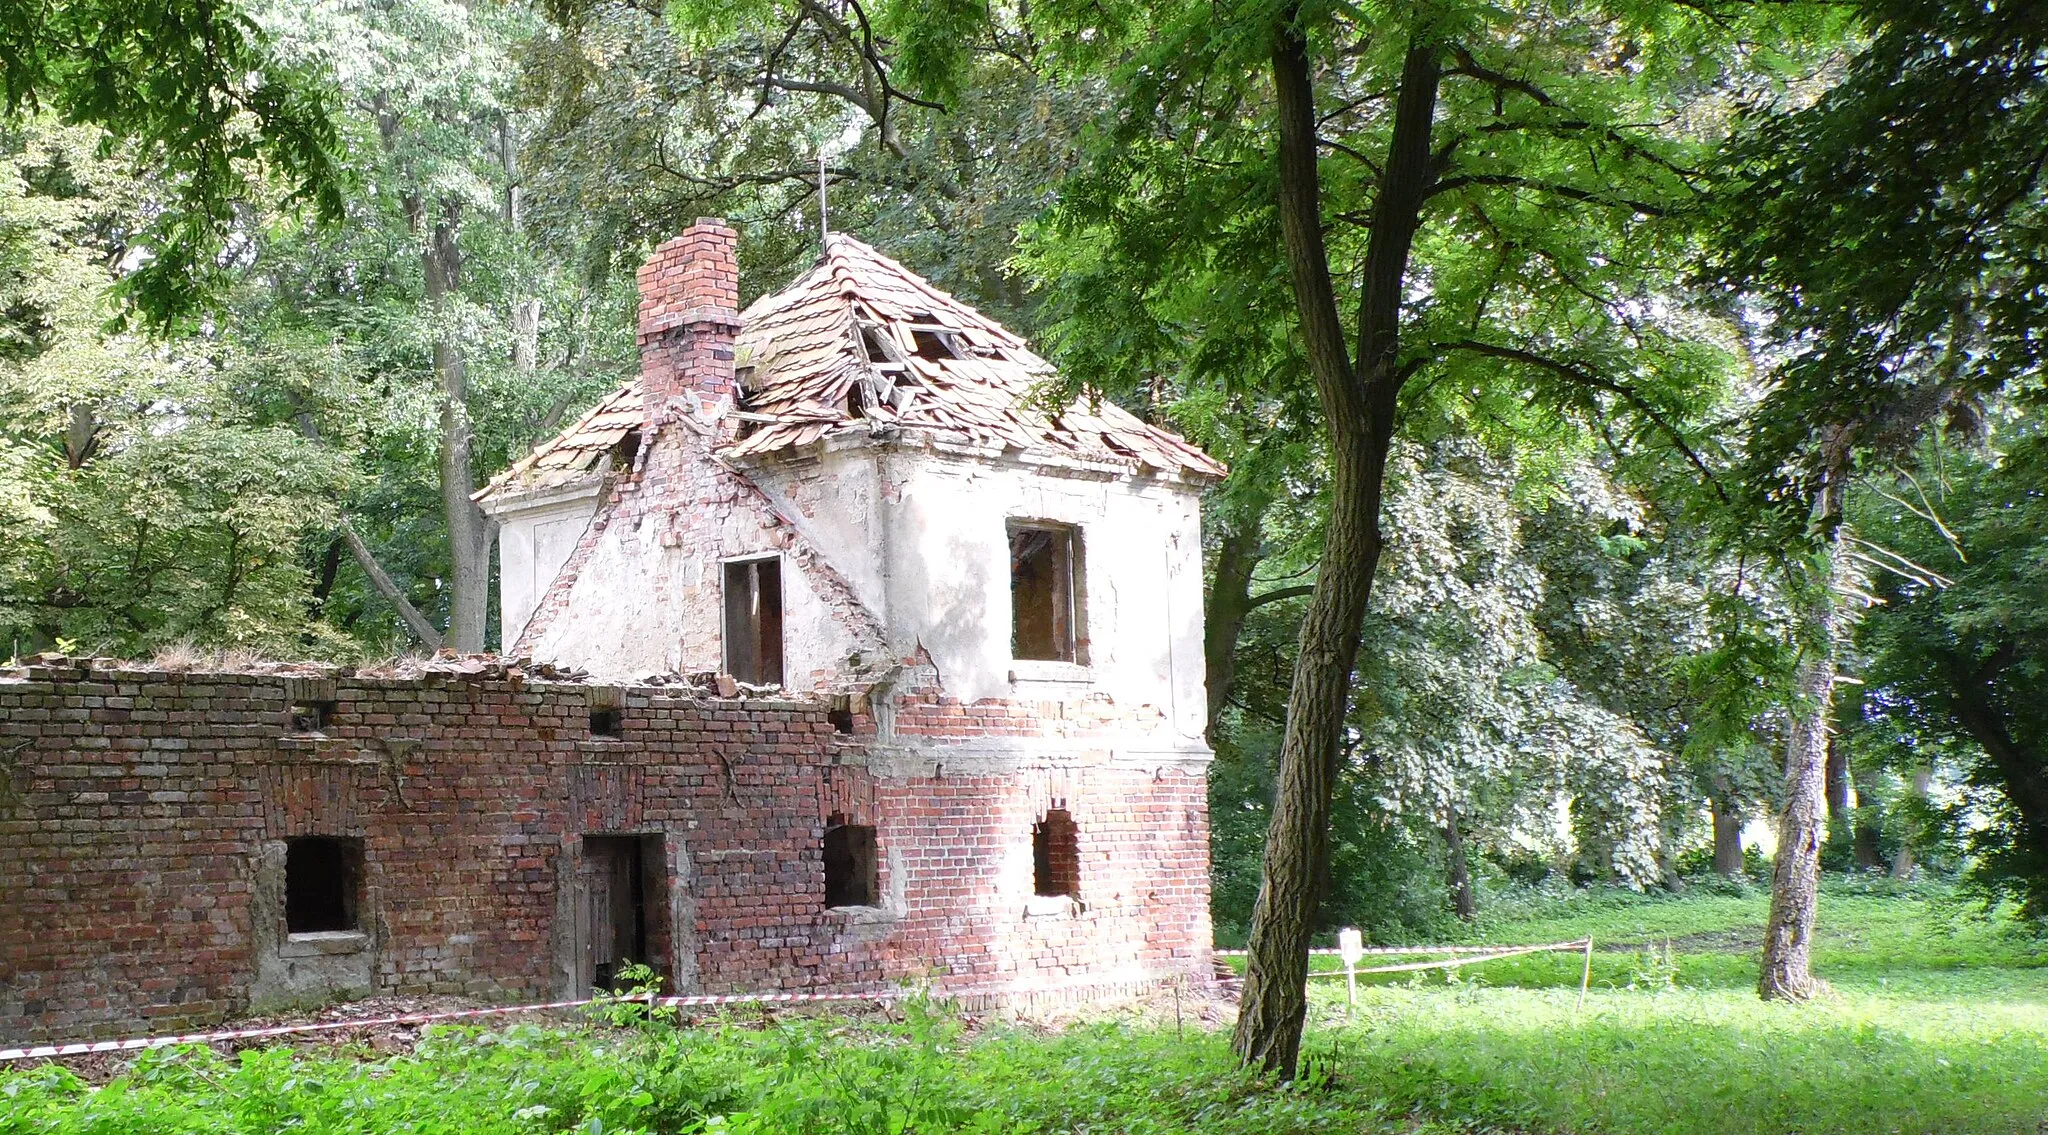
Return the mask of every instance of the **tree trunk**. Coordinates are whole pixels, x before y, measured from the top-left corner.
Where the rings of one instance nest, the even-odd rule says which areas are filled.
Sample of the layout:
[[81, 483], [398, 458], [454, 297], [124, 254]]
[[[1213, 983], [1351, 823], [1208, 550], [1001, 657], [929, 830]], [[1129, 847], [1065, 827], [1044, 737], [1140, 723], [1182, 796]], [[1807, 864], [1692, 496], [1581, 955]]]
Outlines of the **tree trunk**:
[[1470, 873], [1465, 842], [1459, 815], [1453, 809], [1449, 821], [1439, 828], [1446, 844], [1449, 888], [1453, 911], [1459, 919], [1469, 921], [1477, 914], [1477, 904]]
[[1867, 870], [1882, 870], [1884, 866], [1880, 845], [1881, 833], [1879, 805], [1880, 788], [1877, 770], [1853, 764], [1850, 771], [1857, 797], [1853, 833], [1853, 847], [1855, 860], [1859, 866]]
[[542, 301], [536, 298], [518, 301], [512, 307], [512, 343], [511, 360], [514, 371], [522, 377], [530, 377], [537, 366], [542, 307]]
[[1251, 578], [1262, 556], [1264, 502], [1257, 508], [1234, 513], [1225, 519], [1209, 589], [1204, 632], [1205, 672], [1209, 715], [1205, 733], [1212, 747], [1215, 743], [1217, 729], [1235, 683], [1236, 649], [1244, 622], [1254, 606], [1250, 596]]
[[[1794, 678], [1798, 704], [1788, 731], [1785, 762], [1786, 806], [1779, 819], [1771, 907], [1764, 943], [1758, 990], [1761, 998], [1805, 1001], [1821, 989], [1811, 974], [1811, 939], [1817, 911], [1820, 848], [1824, 832], [1824, 803], [1829, 730], [1836, 673], [1837, 625], [1841, 616], [1832, 589], [1834, 564], [1824, 561], [1804, 614], [1809, 634], [1807, 648]], [[1842, 493], [1839, 473], [1831, 469], [1815, 504], [1815, 519], [1832, 533], [1838, 529]], [[1832, 558], [1838, 539], [1830, 535], [1828, 554]]]
[[[1909, 878], [1915, 868], [1915, 858], [1910, 835], [1903, 839], [1891, 865], [1890, 873], [1893, 878]], [[1931, 786], [1932, 770], [1926, 765], [1914, 771], [1909, 783], [1908, 797], [1917, 802], [1924, 802]]]
[[1850, 811], [1848, 757], [1846, 748], [1841, 742], [1839, 733], [1831, 732], [1827, 739], [1825, 770], [1825, 792], [1830, 826], [1845, 821]]
[[1744, 871], [1744, 861], [1741, 839], [1743, 820], [1738, 802], [1734, 798], [1732, 779], [1724, 774], [1713, 778], [1714, 799], [1710, 802], [1713, 828], [1713, 870], [1721, 876], [1732, 879], [1741, 877]]
[[485, 646], [491, 530], [487, 517], [471, 498], [476, 489], [472, 455], [475, 429], [467, 408], [467, 361], [450, 306], [461, 285], [462, 257], [459, 241], [462, 205], [458, 200], [445, 199], [422, 251], [427, 300], [436, 324], [432, 363], [441, 387], [439, 461], [441, 495], [450, 544], [450, 612], [445, 644], [459, 652], [481, 652]]
[[331, 595], [338, 578], [339, 569], [345, 547], [342, 537], [337, 536], [330, 539], [325, 547], [315, 574], [315, 582], [308, 604], [308, 619], [317, 623], [323, 616], [325, 605]]
[[74, 402], [69, 406], [64, 441], [67, 467], [72, 470], [80, 469], [98, 450], [99, 428], [94, 407], [86, 402]]
[[1381, 173], [1363, 276], [1357, 367], [1348, 356], [1322, 235], [1315, 105], [1308, 48], [1295, 11], [1283, 11], [1276, 29], [1272, 61], [1279, 140], [1277, 205], [1305, 351], [1330, 432], [1330, 514], [1323, 555], [1298, 639], [1273, 809], [1251, 923], [1245, 984], [1232, 1044], [1241, 1061], [1290, 1079], [1295, 1074], [1304, 1019], [1308, 948], [1328, 847], [1328, 823], [1356, 651], [1382, 542], [1378, 524], [1385, 465], [1401, 378], [1398, 360], [1400, 299], [1412, 242], [1433, 176], [1430, 133], [1440, 79], [1439, 49], [1418, 39], [1407, 50], [1387, 162]]
[[429, 651], [438, 650], [443, 644], [442, 636], [406, 596], [377, 560], [347, 519], [343, 518], [337, 527], [351, 554], [373, 586], [397, 611], [408, 628]]
[[1676, 808], [1666, 807], [1660, 820], [1660, 839], [1657, 860], [1661, 884], [1670, 893], [1683, 893], [1686, 889], [1686, 884], [1678, 868], [1679, 851], [1681, 832]]
[[[2012, 733], [2006, 708], [2001, 704], [1993, 681], [2018, 657], [2017, 647], [2007, 642], [1971, 673], [1957, 677], [1954, 701], [1956, 716], [1988, 755], [1997, 772], [2006, 797], [2020, 819], [2014, 843], [2031, 861], [2048, 864], [2048, 756], [2021, 743]], [[2048, 880], [2030, 879], [2023, 915], [2037, 918], [2048, 910]]]

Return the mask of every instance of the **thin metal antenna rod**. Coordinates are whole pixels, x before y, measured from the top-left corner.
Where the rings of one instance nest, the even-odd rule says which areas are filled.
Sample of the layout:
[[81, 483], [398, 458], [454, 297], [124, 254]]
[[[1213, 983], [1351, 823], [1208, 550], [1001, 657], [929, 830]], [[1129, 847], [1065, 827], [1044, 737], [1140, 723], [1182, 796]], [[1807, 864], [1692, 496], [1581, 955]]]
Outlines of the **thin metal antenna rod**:
[[830, 232], [827, 193], [828, 177], [825, 152], [821, 146], [818, 157], [818, 168], [819, 172], [818, 189], [821, 239], [821, 250]]

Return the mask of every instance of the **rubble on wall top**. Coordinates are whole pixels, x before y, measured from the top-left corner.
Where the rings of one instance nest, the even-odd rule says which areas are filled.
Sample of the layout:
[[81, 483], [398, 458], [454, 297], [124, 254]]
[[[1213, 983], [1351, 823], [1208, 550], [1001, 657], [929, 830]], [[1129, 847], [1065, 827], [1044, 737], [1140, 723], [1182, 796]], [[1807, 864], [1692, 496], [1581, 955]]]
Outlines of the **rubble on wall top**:
[[536, 681], [561, 684], [663, 688], [693, 695], [722, 699], [820, 700], [779, 688], [738, 682], [727, 675], [710, 673], [653, 674], [626, 681], [595, 681], [587, 670], [523, 657], [510, 658], [490, 653], [464, 654], [444, 649], [430, 656], [404, 655], [375, 663], [351, 665], [306, 661], [281, 661], [237, 653], [208, 655], [174, 652], [144, 661], [45, 652], [0, 665], [0, 679], [42, 681], [83, 680], [89, 676], [144, 678], [155, 675], [188, 674], [199, 676], [258, 676], [324, 680], [351, 678], [414, 680], [437, 678], [461, 681]]

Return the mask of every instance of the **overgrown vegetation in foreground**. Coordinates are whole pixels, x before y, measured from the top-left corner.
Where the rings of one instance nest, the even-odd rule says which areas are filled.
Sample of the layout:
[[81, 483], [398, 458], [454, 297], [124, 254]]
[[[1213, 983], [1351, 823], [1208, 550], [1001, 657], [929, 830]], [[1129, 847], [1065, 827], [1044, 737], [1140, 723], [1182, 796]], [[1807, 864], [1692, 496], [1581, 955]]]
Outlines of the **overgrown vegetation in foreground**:
[[1347, 1023], [1340, 982], [1319, 983], [1302, 1083], [1279, 1089], [1236, 1071], [1222, 1035], [1128, 1014], [1054, 1034], [1015, 1027], [969, 1032], [946, 1014], [912, 1005], [901, 1021], [736, 1016], [693, 1028], [439, 1030], [409, 1056], [305, 1055], [281, 1048], [226, 1057], [195, 1049], [147, 1054], [125, 1075], [97, 1090], [52, 1067], [0, 1074], [0, 1133], [69, 1133], [702, 1132], [1499, 1132], [1755, 1133], [2030, 1132], [2048, 1118], [2048, 958], [2009, 922], [1973, 915], [1939, 888], [1851, 888], [1828, 895], [1817, 967], [1836, 989], [1826, 1002], [1801, 1008], [1757, 1002], [1746, 936], [1760, 914], [1761, 895], [1704, 895], [1675, 899], [1600, 892], [1521, 896], [1517, 921], [1493, 927], [1496, 941], [1578, 936], [1660, 943], [1657, 950], [1596, 953], [1593, 993], [1576, 1009], [1579, 958], [1521, 958], [1442, 976], [1367, 985]]

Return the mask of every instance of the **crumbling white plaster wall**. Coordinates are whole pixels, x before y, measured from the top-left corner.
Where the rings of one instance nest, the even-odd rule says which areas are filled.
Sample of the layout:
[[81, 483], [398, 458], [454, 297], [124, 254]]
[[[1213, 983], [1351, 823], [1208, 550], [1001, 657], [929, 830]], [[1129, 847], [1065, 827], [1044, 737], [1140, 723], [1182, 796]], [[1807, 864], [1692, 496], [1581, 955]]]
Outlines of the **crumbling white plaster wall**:
[[[892, 641], [906, 653], [920, 644], [929, 653], [948, 694], [969, 702], [989, 698], [1062, 703], [1105, 694], [1123, 707], [1153, 706], [1165, 714], [1154, 742], [1170, 748], [1206, 751], [1199, 487], [1188, 483], [904, 448], [890, 451], [882, 462], [881, 517], [886, 527], [886, 618]], [[1008, 529], [1010, 520], [1044, 520], [1075, 527], [1082, 541], [1086, 666], [1018, 660], [1012, 656]]]
[[[605, 679], [722, 669], [722, 563], [780, 548], [800, 534], [884, 625], [895, 658], [928, 653], [946, 694], [966, 702], [996, 699], [1044, 704], [1107, 698], [1125, 710], [1149, 707], [1159, 714], [1146, 748], [1206, 755], [1199, 485], [1174, 480], [857, 439], [752, 461], [741, 470], [773, 507], [737, 487], [692, 435], [663, 435], [648, 463], [660, 475], [632, 491], [643, 498], [610, 520], [579, 570], [564, 611], [545, 621], [529, 647], [535, 657], [580, 666]], [[1077, 528], [1082, 545], [1085, 666], [1012, 658], [1008, 531], [1010, 520], [1052, 521]], [[784, 556], [785, 676], [791, 689], [813, 689], [861, 647], [821, 585]]]
[[882, 619], [886, 590], [883, 583], [888, 528], [880, 491], [880, 463], [883, 450], [856, 438], [811, 448], [798, 455], [772, 453], [750, 461], [740, 469], [823, 552], [872, 613]]
[[540, 600], [561, 570], [585, 532], [599, 502], [601, 479], [594, 477], [587, 483], [552, 491], [544, 490], [496, 501], [486, 506], [499, 522], [501, 641], [509, 646], [517, 641]]
[[787, 550], [794, 533], [762, 502], [705, 454], [702, 440], [685, 429], [665, 430], [646, 459], [650, 479], [628, 490], [607, 520], [580, 565], [558, 612], [544, 616], [527, 648], [535, 658], [581, 667], [603, 680], [622, 680], [654, 674], [723, 672], [723, 564], [732, 560], [771, 554], [782, 555], [785, 680], [790, 689], [812, 689], [820, 675], [836, 672], [847, 655], [859, 648], [853, 635], [821, 595], [822, 587]]

